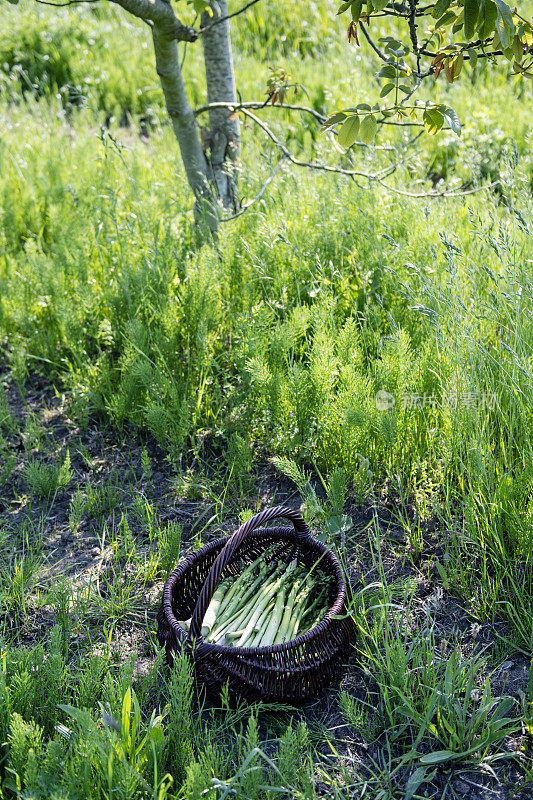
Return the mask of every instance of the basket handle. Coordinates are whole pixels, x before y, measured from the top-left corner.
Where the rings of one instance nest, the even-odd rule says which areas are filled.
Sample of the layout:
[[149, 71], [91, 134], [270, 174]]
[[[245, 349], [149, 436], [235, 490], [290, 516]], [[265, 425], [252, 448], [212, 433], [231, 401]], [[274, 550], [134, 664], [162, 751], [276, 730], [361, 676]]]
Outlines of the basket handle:
[[292, 522], [299, 540], [303, 543], [312, 537], [311, 530], [301, 515], [297, 512], [287, 507], [281, 506], [276, 506], [258, 513], [241, 525], [229, 538], [215, 560], [206, 578], [192, 615], [189, 632], [189, 639], [192, 641], [200, 636], [201, 624], [224, 569], [246, 536], [266, 522], [279, 517], [287, 518]]

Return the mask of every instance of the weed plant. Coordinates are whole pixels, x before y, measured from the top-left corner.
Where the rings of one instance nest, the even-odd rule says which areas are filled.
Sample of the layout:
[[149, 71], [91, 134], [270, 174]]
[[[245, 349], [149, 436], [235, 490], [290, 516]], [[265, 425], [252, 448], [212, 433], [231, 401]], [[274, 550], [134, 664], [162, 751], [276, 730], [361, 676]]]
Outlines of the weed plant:
[[24, 477], [27, 485], [30, 491], [35, 493], [37, 497], [49, 498], [56, 495], [67, 487], [72, 478], [70, 455], [68, 451], [63, 461], [57, 464], [40, 463], [34, 460], [28, 461], [24, 471]]

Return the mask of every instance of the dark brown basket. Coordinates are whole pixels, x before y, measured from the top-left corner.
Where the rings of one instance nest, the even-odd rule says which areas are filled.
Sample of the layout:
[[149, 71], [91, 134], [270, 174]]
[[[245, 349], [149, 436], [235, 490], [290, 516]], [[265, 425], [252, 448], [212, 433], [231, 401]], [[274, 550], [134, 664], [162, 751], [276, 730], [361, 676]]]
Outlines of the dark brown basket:
[[[165, 645], [168, 662], [172, 661], [173, 653], [185, 645], [192, 656], [197, 681], [205, 686], [210, 696], [218, 696], [223, 686], [228, 683], [230, 695], [253, 700], [275, 701], [298, 704], [311, 699], [340, 674], [342, 664], [348, 655], [355, 632], [354, 622], [346, 613], [344, 576], [340, 563], [329, 547], [313, 537], [309, 528], [301, 516], [289, 508], [278, 506], [259, 513], [246, 522], [231, 536], [220, 539], [191, 554], [170, 576], [164, 588], [162, 604], [157, 616], [159, 643]], [[289, 563], [294, 557], [309, 568], [320, 559], [319, 570], [333, 577], [329, 611], [315, 627], [293, 640], [272, 646], [249, 648], [228, 647], [204, 641], [201, 635], [201, 624], [220, 577], [239, 574], [241, 563], [252, 563], [271, 543], [279, 545], [272, 557]], [[294, 526], [261, 528], [261, 524], [278, 517], [288, 518]], [[187, 619], [192, 616], [189, 633], [181, 628], [177, 620]]]

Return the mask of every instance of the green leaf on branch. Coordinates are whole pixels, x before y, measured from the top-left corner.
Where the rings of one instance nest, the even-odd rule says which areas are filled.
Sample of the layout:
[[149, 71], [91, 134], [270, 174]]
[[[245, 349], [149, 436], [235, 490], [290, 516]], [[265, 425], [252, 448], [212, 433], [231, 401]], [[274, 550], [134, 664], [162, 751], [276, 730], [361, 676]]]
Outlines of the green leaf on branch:
[[444, 115], [435, 108], [425, 108], [423, 115], [423, 119], [424, 125], [428, 134], [433, 135], [437, 134], [442, 129], [444, 122]]
[[200, 14], [207, 11], [211, 17], [213, 13], [211, 9], [209, 0], [193, 0], [193, 7], [196, 13]]
[[514, 33], [514, 24], [511, 10], [503, 0], [494, 0], [502, 18], [512, 35]]
[[451, 107], [444, 105], [440, 105], [437, 110], [443, 115], [445, 121], [449, 126], [452, 131], [458, 136], [462, 135], [461, 134], [461, 124], [458, 116], [455, 110]]
[[503, 50], [503, 54], [506, 59], [510, 62], [513, 62], [514, 58], [514, 54], [512, 45]]
[[509, 37], [507, 27], [504, 21], [500, 15], [496, 21], [496, 30], [498, 34], [502, 47], [505, 50], [509, 45]]
[[380, 97], [384, 97], [388, 95], [394, 88], [394, 84], [392, 83], [388, 83], [383, 86], [383, 87], [380, 93]]
[[335, 125], [345, 120], [347, 115], [343, 112], [336, 112], [327, 117], [322, 127], [322, 131], [326, 131]]
[[478, 57], [476, 50], [474, 48], [470, 48], [468, 51], [469, 58], [472, 69], [475, 69], [476, 65], [477, 65]]
[[522, 66], [522, 65], [515, 61], [513, 66], [515, 73], [523, 76], [529, 78], [533, 78], [533, 72], [528, 71], [527, 69]]
[[[498, 15], [495, 23], [496, 29], [504, 51], [511, 47], [515, 32], [515, 27], [510, 8], [501, 0], [495, 0], [498, 10]], [[512, 54], [503, 52], [510, 61], [512, 58]]]
[[448, 11], [443, 15], [436, 21], [434, 25], [435, 29], [448, 25], [451, 22], [456, 20], [456, 14], [452, 11]]
[[375, 137], [377, 130], [377, 121], [374, 115], [370, 114], [365, 116], [361, 122], [360, 127], [359, 136], [361, 141], [367, 144], [371, 144]]
[[353, 22], [356, 23], [358, 22], [361, 15], [362, 7], [362, 0], [354, 0], [351, 4], [351, 13]]
[[523, 56], [523, 47], [520, 39], [518, 35], [514, 36], [512, 47], [514, 58], [519, 64], [522, 60]]
[[478, 0], [465, 0], [464, 11], [464, 31], [467, 41], [471, 40], [475, 32], [479, 11], [479, 7]]
[[338, 142], [342, 147], [349, 148], [357, 141], [360, 129], [360, 121], [358, 116], [352, 116], [345, 121], [339, 131], [338, 138]]
[[493, 32], [495, 28], [496, 19], [498, 18], [498, 9], [495, 3], [490, 0], [485, 0], [484, 7], [484, 20], [479, 32], [482, 39], [488, 38]]
[[350, 6], [352, 2], [352, 0], [348, 0], [348, 2], [346, 2], [342, 3], [337, 12], [337, 16], [345, 12]]
[[457, 33], [463, 26], [464, 22], [464, 9], [462, 9], [452, 27], [452, 31], [453, 33]]
[[396, 78], [397, 72], [396, 67], [391, 64], [386, 64], [380, 69], [378, 73], [378, 77], [387, 78], [392, 80]]
[[432, 11], [432, 15], [436, 20], [443, 15], [448, 9], [451, 4], [452, 0], [438, 0], [434, 7]]

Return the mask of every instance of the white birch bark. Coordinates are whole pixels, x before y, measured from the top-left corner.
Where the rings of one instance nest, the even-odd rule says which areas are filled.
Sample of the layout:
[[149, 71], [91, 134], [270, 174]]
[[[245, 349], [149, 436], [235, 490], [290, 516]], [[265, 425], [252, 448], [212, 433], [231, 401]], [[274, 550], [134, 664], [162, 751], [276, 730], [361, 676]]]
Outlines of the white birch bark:
[[[202, 34], [208, 103], [219, 102], [235, 103], [237, 101], [230, 35], [229, 19], [212, 26], [209, 25], [219, 17], [225, 17], [228, 13], [227, 0], [218, 0], [212, 17], [205, 12], [202, 16], [202, 27], [208, 27]], [[209, 110], [209, 132], [207, 138], [210, 154], [210, 164], [213, 180], [216, 185], [219, 197], [225, 209], [233, 212], [237, 210], [237, 202], [235, 190], [236, 176], [235, 166], [240, 154], [240, 128], [237, 118], [231, 119], [230, 110], [221, 108]]]
[[171, 119], [174, 132], [178, 142], [188, 181], [195, 195], [195, 217], [197, 222], [206, 224], [213, 234], [217, 231], [218, 218], [216, 203], [210, 184], [208, 166], [201, 144], [195, 117], [188, 101], [179, 59], [177, 40], [169, 35], [167, 26], [154, 23], [152, 30], [157, 72], [163, 89], [167, 111]]

